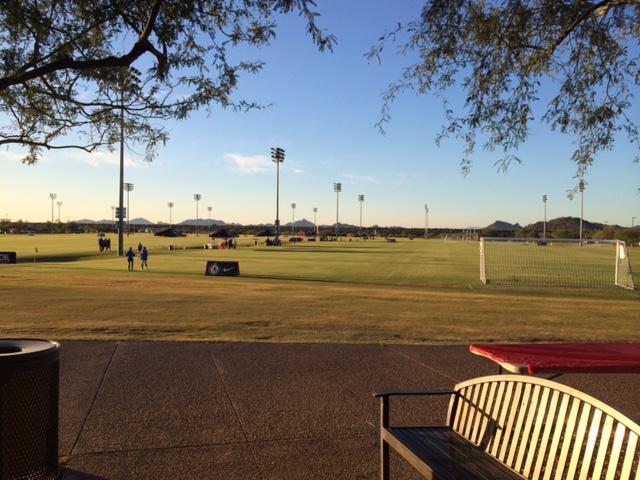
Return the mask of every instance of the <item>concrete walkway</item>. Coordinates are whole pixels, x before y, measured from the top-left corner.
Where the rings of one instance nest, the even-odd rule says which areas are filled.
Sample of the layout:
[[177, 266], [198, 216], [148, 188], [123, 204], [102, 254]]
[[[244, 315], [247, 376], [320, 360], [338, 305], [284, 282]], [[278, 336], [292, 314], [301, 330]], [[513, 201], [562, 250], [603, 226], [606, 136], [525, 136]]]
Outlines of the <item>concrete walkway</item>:
[[[370, 392], [390, 388], [449, 388], [462, 379], [497, 373], [495, 364], [470, 354], [464, 347], [331, 345], [85, 342], [63, 341], [61, 350], [60, 459], [67, 469], [63, 479], [218, 479], [223, 480], [378, 479], [378, 453], [377, 438], [378, 406]], [[632, 418], [640, 419], [640, 375], [567, 375], [558, 379], [614, 406]], [[442, 399], [430, 400], [417, 399], [393, 401], [392, 422], [443, 422], [447, 407]], [[419, 478], [392, 454], [394, 479]]]

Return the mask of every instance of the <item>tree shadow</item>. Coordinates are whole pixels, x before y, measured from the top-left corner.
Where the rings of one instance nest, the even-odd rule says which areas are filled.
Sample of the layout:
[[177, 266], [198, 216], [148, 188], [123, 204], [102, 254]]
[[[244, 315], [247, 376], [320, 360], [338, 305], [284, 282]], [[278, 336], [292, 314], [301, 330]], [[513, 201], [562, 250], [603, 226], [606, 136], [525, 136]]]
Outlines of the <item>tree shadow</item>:
[[61, 469], [62, 475], [59, 480], [109, 480], [105, 477], [97, 476], [74, 470], [72, 469], [65, 468]]

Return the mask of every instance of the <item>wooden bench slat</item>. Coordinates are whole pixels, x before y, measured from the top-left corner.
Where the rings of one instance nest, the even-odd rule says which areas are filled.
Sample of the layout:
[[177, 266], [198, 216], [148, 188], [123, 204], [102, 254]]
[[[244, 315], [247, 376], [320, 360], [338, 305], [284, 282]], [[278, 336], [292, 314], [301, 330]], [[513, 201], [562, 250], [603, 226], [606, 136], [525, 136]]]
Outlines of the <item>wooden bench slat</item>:
[[494, 400], [497, 389], [497, 382], [491, 382], [490, 387], [486, 408], [485, 414], [483, 416], [481, 424], [479, 428], [477, 445], [484, 450], [488, 441], [487, 437], [490, 437], [491, 434], [488, 433], [488, 427], [490, 426], [492, 415], [491, 417], [491, 413], [493, 409], [495, 404]]
[[588, 423], [591, 406], [588, 404], [583, 403], [582, 408], [582, 412], [576, 433], [576, 436], [574, 440], [574, 447], [572, 453], [568, 472], [566, 478], [568, 480], [574, 480], [579, 463], [585, 434], [587, 430]]
[[614, 419], [607, 415], [605, 418], [604, 425], [601, 432], [599, 434], [599, 445], [593, 472], [590, 478], [601, 478], [610, 442], [611, 435], [613, 428]]
[[513, 464], [516, 452], [517, 452], [517, 446], [520, 439], [520, 432], [524, 423], [528, 409], [532, 386], [531, 384], [526, 384], [525, 386], [518, 413], [518, 417], [511, 441], [510, 449], [506, 464], [513, 469]]
[[605, 480], [615, 480], [615, 476], [617, 472], [619, 459], [623, 444], [625, 436], [626, 431], [626, 427], [622, 423], [618, 423], [615, 430], [614, 439], [609, 459], [606, 478]]
[[531, 479], [534, 480], [538, 480], [540, 477], [546, 457], [547, 449], [551, 432], [554, 428], [555, 423], [554, 422], [560, 392], [554, 391], [551, 399], [545, 421], [540, 445], [534, 458], [536, 461]]
[[565, 418], [570, 400], [570, 396], [566, 394], [562, 394], [562, 399], [556, 420], [554, 432], [548, 455], [548, 464], [545, 470], [543, 480], [550, 480], [553, 470], [553, 466], [555, 465], [555, 461], [560, 443], [561, 436], [565, 428]]
[[499, 408], [495, 409], [495, 416], [491, 418], [498, 419], [495, 423], [495, 434], [490, 442], [491, 447], [490, 451], [487, 445], [487, 452], [491, 452], [492, 456], [496, 457], [498, 453], [500, 445], [503, 439], [504, 427], [506, 420], [506, 415], [510, 408], [511, 397], [513, 385], [512, 382], [502, 382], [501, 385], [503, 387], [502, 391], [505, 393], [501, 397]]
[[523, 384], [520, 382], [513, 382], [515, 385], [511, 407], [508, 414], [507, 423], [505, 427], [505, 433], [498, 457], [498, 459], [504, 463], [508, 463], [505, 460], [507, 455], [513, 429], [514, 423], [517, 417], [518, 412], [521, 406], [521, 402], [523, 389]]
[[556, 468], [555, 480], [563, 480], [565, 468], [568, 458], [569, 452], [573, 437], [573, 433], [575, 429], [579, 413], [580, 407], [582, 403], [578, 398], [573, 398], [572, 406], [566, 426], [564, 437], [562, 440], [562, 449], [558, 461], [558, 465]]
[[[510, 375], [501, 375], [469, 380], [456, 385], [450, 400], [446, 427], [389, 427], [388, 418], [389, 398], [381, 396], [381, 479], [389, 480], [389, 448], [395, 449], [427, 479], [494, 480], [508, 479], [543, 480], [640, 480], [640, 426], [611, 407], [596, 399], [567, 386], [539, 378]], [[423, 392], [420, 394], [438, 394], [435, 392]]]
[[387, 428], [388, 434], [400, 442], [425, 464], [430, 467], [433, 479], [462, 480], [523, 480], [520, 476], [506, 468], [496, 460], [492, 459], [479, 449], [448, 427], [409, 427], [407, 428]]
[[[638, 440], [638, 436], [633, 432], [629, 432], [629, 438], [627, 442], [626, 450], [624, 459], [623, 466], [621, 473], [621, 478], [626, 479], [631, 478], [632, 472], [633, 463], [636, 456], [636, 451]], [[640, 467], [637, 470], [636, 480], [640, 477]]]
[[541, 387], [538, 385], [534, 385], [531, 401], [528, 409], [522, 436], [517, 447], [517, 455], [516, 462], [513, 468], [517, 472], [521, 472], [526, 450], [523, 446], [525, 447], [535, 419], [536, 418], [535, 414], [537, 410]]
[[587, 439], [587, 442], [584, 455], [581, 460], [581, 467], [579, 480], [587, 480], [588, 474], [598, 435], [602, 414], [600, 410], [595, 409], [592, 420], [591, 425]]
[[539, 404], [535, 414], [535, 422], [533, 432], [530, 438], [522, 447], [525, 451], [525, 457], [523, 475], [527, 478], [529, 478], [530, 473], [533, 462], [537, 454], [538, 440], [547, 408], [550, 390], [545, 388], [543, 391]]
[[470, 435], [468, 438], [471, 442], [477, 446], [480, 443], [481, 439], [479, 435], [480, 433], [480, 426], [484, 417], [486, 419], [487, 411], [492, 407], [488, 407], [487, 404], [488, 391], [490, 387], [490, 384], [484, 383], [481, 390], [479, 399], [478, 400], [476, 413], [473, 427]]

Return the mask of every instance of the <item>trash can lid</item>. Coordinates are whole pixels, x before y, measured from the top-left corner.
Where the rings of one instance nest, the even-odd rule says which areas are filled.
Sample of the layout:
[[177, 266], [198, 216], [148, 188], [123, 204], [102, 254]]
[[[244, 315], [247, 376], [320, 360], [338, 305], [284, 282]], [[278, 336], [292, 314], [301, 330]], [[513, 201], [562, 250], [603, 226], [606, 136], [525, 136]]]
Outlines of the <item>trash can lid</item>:
[[20, 363], [36, 361], [41, 359], [43, 360], [49, 357], [58, 355], [59, 342], [37, 339], [0, 339], [0, 367]]

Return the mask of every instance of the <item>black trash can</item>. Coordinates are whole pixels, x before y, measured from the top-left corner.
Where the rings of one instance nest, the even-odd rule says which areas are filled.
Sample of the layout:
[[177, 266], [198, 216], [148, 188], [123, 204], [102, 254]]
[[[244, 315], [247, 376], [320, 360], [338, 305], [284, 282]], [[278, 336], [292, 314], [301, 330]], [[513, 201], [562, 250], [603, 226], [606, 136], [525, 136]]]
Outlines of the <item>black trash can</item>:
[[42, 340], [26, 340], [0, 339], [0, 480], [17, 480], [54, 479], [58, 477], [58, 408], [59, 386], [59, 343]]

